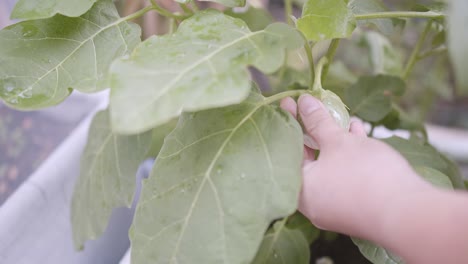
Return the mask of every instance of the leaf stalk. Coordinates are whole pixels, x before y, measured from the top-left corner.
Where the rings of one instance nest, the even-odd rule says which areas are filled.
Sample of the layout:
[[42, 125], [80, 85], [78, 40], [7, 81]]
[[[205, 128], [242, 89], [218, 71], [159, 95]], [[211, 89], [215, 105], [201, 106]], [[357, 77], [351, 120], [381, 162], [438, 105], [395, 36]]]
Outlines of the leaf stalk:
[[340, 43], [341, 39], [333, 39], [331, 42], [326, 54], [327, 55], [325, 55], [328, 60], [328, 63], [324, 66], [323, 73], [321, 78], [324, 79], [325, 79], [328, 73], [330, 63], [332, 62], [335, 56]]
[[296, 97], [300, 96], [304, 94], [310, 94], [314, 96], [316, 96], [316, 94], [309, 90], [291, 90], [279, 93], [278, 93], [268, 97], [267, 96], [263, 102], [262, 100], [262, 105], [265, 105], [273, 103], [287, 97]]
[[421, 34], [412, 52], [406, 66], [403, 74], [402, 77], [405, 80], [407, 80], [414, 67], [414, 66], [417, 61], [422, 47], [427, 36], [430, 31], [432, 24], [433, 20], [429, 20], [426, 25], [426, 26], [424, 30]]
[[320, 95], [323, 89], [322, 86], [322, 75], [323, 69], [328, 63], [328, 58], [325, 56], [321, 58], [316, 68], [314, 81], [312, 89], [312, 92], [316, 93]]
[[309, 66], [310, 75], [310, 79], [309, 88], [311, 89], [313, 86], [313, 82], [315, 78], [315, 68], [313, 56], [312, 49], [310, 43], [306, 40], [304, 44], [304, 49], [307, 55]]
[[[180, 15], [170, 12], [170, 11], [163, 8], [154, 0], [150, 0], [152, 5], [148, 7], [152, 7], [151, 8], [150, 10], [154, 10], [159, 13], [159, 14], [168, 18], [174, 18], [172, 19], [182, 20], [188, 17], [187, 15]], [[142, 10], [144, 10], [143, 8]]]
[[410, 11], [392, 11], [388, 12], [380, 12], [363, 14], [355, 15], [355, 19], [360, 20], [376, 19], [389, 18], [443, 18], [444, 14], [439, 13], [431, 11], [424, 12]]
[[285, 8], [284, 6], [285, 14], [285, 21], [287, 21], [288, 25], [289, 25], [293, 26], [293, 22], [291, 17], [292, 15], [292, 0], [284, 0], [284, 2]]

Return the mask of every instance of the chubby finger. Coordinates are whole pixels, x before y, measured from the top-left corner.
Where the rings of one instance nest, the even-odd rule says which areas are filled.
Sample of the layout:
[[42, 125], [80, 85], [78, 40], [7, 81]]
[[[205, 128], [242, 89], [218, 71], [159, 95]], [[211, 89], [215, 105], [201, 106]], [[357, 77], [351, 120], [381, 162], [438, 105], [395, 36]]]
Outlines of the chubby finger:
[[363, 137], [367, 137], [367, 134], [364, 128], [364, 126], [362, 122], [358, 120], [355, 120], [351, 122], [350, 127], [350, 133], [357, 136]]
[[280, 103], [280, 107], [284, 110], [288, 112], [296, 118], [297, 116], [297, 105], [293, 98], [289, 97], [282, 99]]
[[302, 121], [307, 132], [309, 136], [313, 138], [320, 148], [330, 144], [333, 144], [338, 135], [344, 134], [343, 131], [335, 121], [328, 111], [319, 100], [309, 95], [302, 95], [299, 99], [298, 105]]

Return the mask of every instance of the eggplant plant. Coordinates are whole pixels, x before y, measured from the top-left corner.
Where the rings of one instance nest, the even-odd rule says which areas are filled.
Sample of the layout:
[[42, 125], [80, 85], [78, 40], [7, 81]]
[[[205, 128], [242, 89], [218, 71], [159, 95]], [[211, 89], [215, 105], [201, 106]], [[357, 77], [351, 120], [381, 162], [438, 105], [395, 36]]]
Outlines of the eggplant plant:
[[[374, 128], [379, 126], [410, 131], [410, 139], [394, 137], [383, 140], [399, 151], [424, 178], [438, 186], [463, 189], [464, 184], [456, 165], [429, 144], [423, 122], [406, 111], [403, 103], [406, 91], [419, 84], [410, 81], [416, 64], [431, 57], [449, 57], [445, 71], [454, 76], [458, 94], [468, 94], [468, 79], [464, 71], [468, 66], [467, 1], [453, 0], [450, 4], [425, 2], [407, 10], [391, 10], [380, 0], [307, 0], [303, 3], [284, 0], [284, 17], [275, 20], [267, 9], [256, 8], [244, 0], [211, 0], [223, 6], [222, 10], [200, 8], [204, 3], [187, 0], [178, 0], [178, 10], [168, 9], [155, 0], [150, 1], [145, 7], [127, 16], [121, 17], [113, 0], [19, 0], [11, 16], [21, 21], [0, 31], [0, 98], [10, 107], [21, 110], [36, 110], [61, 103], [75, 90], [87, 93], [110, 89], [109, 109], [97, 113], [92, 123], [71, 205], [74, 244], [78, 250], [104, 232], [113, 209], [117, 207], [130, 207], [134, 198], [136, 169], [147, 157], [157, 157], [149, 179], [145, 180], [130, 233], [132, 263], [310, 263], [310, 245], [320, 232], [296, 210], [301, 181], [301, 167], [304, 143], [313, 144], [310, 139], [304, 137], [300, 123], [276, 104], [283, 98], [310, 94], [321, 99], [343, 129], [348, 129], [350, 115], [359, 117]], [[167, 33], [142, 40], [140, 26], [132, 22], [149, 12], [156, 12], [167, 19], [171, 26]], [[401, 259], [372, 242], [352, 238], [362, 254], [374, 263], [402, 263]], [[390, 37], [401, 33], [406, 25], [424, 25], [408, 55], [400, 50], [403, 45]], [[353, 71], [350, 66], [367, 60], [366, 71]], [[367, 52], [354, 54], [357, 37]], [[302, 8], [301, 16], [292, 11]], [[346, 56], [335, 56], [340, 50]]]

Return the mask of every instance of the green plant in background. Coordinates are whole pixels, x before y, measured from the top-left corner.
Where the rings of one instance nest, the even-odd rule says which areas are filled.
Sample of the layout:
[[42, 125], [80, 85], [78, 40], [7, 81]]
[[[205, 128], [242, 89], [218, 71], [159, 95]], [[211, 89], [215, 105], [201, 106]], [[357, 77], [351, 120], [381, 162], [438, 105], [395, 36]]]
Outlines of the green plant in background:
[[[11, 15], [23, 21], [0, 31], [0, 96], [7, 105], [17, 109], [33, 110], [61, 103], [75, 90], [90, 93], [111, 87], [109, 109], [98, 113], [92, 123], [86, 148], [81, 161], [81, 174], [76, 185], [72, 203], [72, 218], [74, 241], [78, 249], [104, 232], [113, 208], [131, 205], [135, 189], [134, 176], [138, 166], [146, 157], [158, 156], [150, 178], [144, 181], [142, 194], [130, 232], [133, 263], [310, 263], [309, 245], [318, 237], [318, 230], [296, 211], [301, 171], [303, 136], [300, 124], [275, 104], [282, 98], [308, 93], [322, 99], [342, 127], [349, 126], [348, 106], [351, 113], [374, 126], [408, 130], [412, 135], [409, 140], [395, 137], [383, 140], [403, 154], [420, 174], [433, 184], [450, 188], [465, 188], [456, 166], [428, 144], [423, 124], [406, 113], [400, 105], [414, 67], [419, 60], [450, 51], [459, 93], [468, 93], [468, 81], [463, 73], [468, 57], [466, 26], [468, 5], [465, 0], [453, 0], [448, 9], [445, 4], [418, 6], [409, 11], [389, 11], [380, 0], [306, 0], [300, 19], [292, 16], [292, 1], [285, 1], [285, 17], [288, 23], [275, 23], [266, 10], [251, 8], [242, 14], [230, 8], [246, 5], [244, 0], [213, 0], [227, 7], [226, 12], [199, 9], [196, 2], [180, 1], [181, 12], [171, 12], [154, 1], [134, 14], [121, 18], [112, 0], [84, 1], [20, 0]], [[334, 59], [342, 40], [352, 37], [353, 32], [362, 37], [372, 71], [358, 75], [341, 62]], [[407, 19], [418, 19], [426, 24], [404, 66], [397, 46], [386, 38], [404, 25]], [[141, 41], [139, 26], [129, 22], [153, 10], [171, 21], [172, 29], [168, 34]], [[402, 263], [398, 257], [370, 242], [353, 239], [365, 257], [376, 263]], [[249, 74], [249, 66], [267, 75], [268, 87], [257, 88], [258, 79]], [[342, 47], [349, 60], [359, 63], [363, 59], [352, 54], [352, 45], [347, 44]], [[323, 57], [317, 64], [313, 57]]]

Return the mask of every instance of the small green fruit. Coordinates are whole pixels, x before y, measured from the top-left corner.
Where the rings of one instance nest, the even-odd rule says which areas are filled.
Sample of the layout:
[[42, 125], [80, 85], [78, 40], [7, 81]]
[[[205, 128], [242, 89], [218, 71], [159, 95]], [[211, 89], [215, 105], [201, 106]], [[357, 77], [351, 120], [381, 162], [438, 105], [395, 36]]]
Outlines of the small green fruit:
[[326, 91], [322, 91], [321, 101], [328, 110], [330, 114], [335, 120], [339, 125], [341, 127], [347, 131], [349, 130], [350, 122], [350, 117], [345, 105], [339, 97], [334, 93], [328, 90], [324, 90]]
[[[349, 129], [350, 123], [350, 117], [345, 105], [339, 97], [334, 93], [328, 90], [322, 90], [320, 99], [330, 114], [338, 124], [341, 127], [346, 131], [350, 130]], [[312, 149], [319, 149], [318, 144], [308, 135], [304, 133], [304, 144]]]

